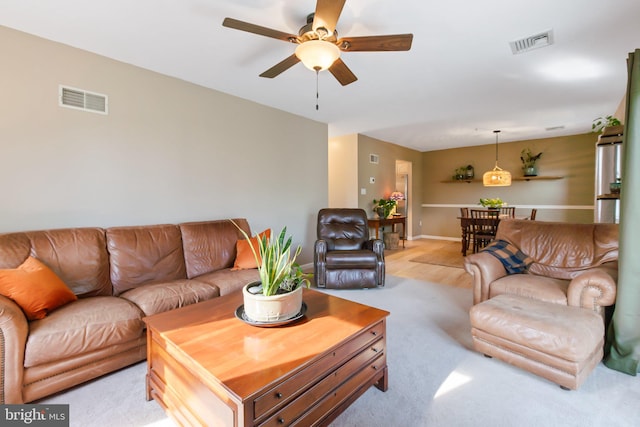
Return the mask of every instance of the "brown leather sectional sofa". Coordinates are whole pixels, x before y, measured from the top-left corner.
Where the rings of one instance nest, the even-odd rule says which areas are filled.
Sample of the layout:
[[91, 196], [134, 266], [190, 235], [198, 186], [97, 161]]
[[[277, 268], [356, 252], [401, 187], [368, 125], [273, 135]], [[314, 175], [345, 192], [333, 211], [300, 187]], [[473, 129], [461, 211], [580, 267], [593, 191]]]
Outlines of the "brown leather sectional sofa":
[[[146, 358], [146, 337], [142, 317], [227, 294], [258, 278], [257, 269], [231, 270], [236, 254], [236, 242], [243, 237], [229, 220], [220, 220], [166, 225], [103, 228], [78, 228], [9, 233], [0, 235], [0, 269], [14, 269], [30, 256], [37, 258], [55, 272], [79, 298], [55, 310], [43, 319], [28, 321], [19, 306], [10, 299], [0, 295], [0, 404], [14, 404], [30, 402], [142, 360]], [[234, 219], [249, 235], [250, 229], [246, 219]]]

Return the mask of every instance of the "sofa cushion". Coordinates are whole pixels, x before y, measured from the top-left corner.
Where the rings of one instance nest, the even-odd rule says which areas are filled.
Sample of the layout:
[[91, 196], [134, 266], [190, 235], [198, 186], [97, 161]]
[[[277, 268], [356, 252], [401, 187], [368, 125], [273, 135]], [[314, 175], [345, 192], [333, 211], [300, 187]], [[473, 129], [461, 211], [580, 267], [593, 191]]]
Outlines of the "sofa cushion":
[[79, 298], [100, 295], [112, 295], [112, 288], [109, 273], [109, 268], [104, 229], [100, 228], [70, 228], [53, 230], [31, 232], [27, 233], [32, 245], [32, 254], [50, 267], [73, 291]]
[[159, 283], [154, 283], [140, 286], [122, 293], [119, 297], [129, 300], [135, 304], [148, 316], [214, 298], [220, 295], [218, 288], [212, 285], [194, 280], [185, 279], [176, 281]]
[[327, 251], [326, 258], [327, 269], [335, 270], [348, 269], [352, 268], [355, 269], [365, 269], [369, 268], [373, 269], [376, 267], [378, 260], [375, 252], [368, 250], [350, 250], [346, 251], [338, 250], [333, 251]]
[[26, 342], [24, 366], [27, 368], [109, 347], [124, 342], [133, 340], [143, 335], [144, 325], [140, 309], [130, 302], [121, 298], [105, 296], [90, 298], [80, 299], [57, 309], [44, 319], [30, 322], [30, 332]]
[[168, 281], [186, 279], [186, 273], [180, 231], [177, 225], [155, 225], [151, 226], [127, 227], [114, 227], [106, 230], [107, 243], [110, 255], [111, 275], [115, 296], [129, 289], [151, 282]]
[[19, 266], [15, 269], [6, 269], [0, 270], [0, 294], [9, 297], [19, 305], [29, 320], [43, 319], [49, 312], [63, 305], [76, 300], [76, 296], [54, 272], [36, 258], [30, 256]]
[[[236, 242], [245, 237], [230, 220], [211, 221], [183, 223], [179, 225], [183, 242], [187, 275], [189, 279], [219, 270], [232, 267], [236, 256]], [[232, 220], [248, 235], [252, 234], [246, 219], [238, 218]]]
[[216, 286], [219, 290], [221, 296], [240, 290], [244, 286], [249, 283], [260, 280], [259, 274], [257, 269], [236, 270], [234, 271], [229, 268], [227, 268], [199, 276], [196, 279], [200, 282], [204, 282]]
[[615, 261], [618, 257], [618, 224], [574, 224], [510, 219], [501, 221], [496, 234], [496, 240], [506, 240], [513, 244], [533, 259], [529, 271], [533, 273], [568, 280], [573, 279], [585, 269], [601, 265], [606, 262]]
[[530, 274], [516, 274], [514, 275], [508, 275], [496, 280], [491, 284], [489, 298], [503, 294], [516, 295], [552, 303], [567, 305], [567, 290], [570, 282], [564, 280]]
[[[248, 269], [257, 268], [258, 264], [256, 260], [256, 254], [261, 262], [259, 250], [259, 244], [258, 240], [263, 238], [263, 237], [269, 240], [271, 236], [271, 230], [267, 229], [256, 236], [251, 237], [250, 240], [244, 239], [237, 240], [236, 249], [237, 253], [232, 270]], [[250, 248], [253, 247], [253, 250]]]

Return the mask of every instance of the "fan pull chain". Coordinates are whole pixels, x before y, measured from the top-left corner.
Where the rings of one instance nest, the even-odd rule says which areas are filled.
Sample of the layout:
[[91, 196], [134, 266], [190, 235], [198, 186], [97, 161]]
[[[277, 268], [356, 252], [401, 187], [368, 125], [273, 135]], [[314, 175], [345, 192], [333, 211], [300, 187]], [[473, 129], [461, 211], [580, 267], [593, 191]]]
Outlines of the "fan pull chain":
[[319, 75], [320, 67], [315, 67], [316, 75], [316, 109], [318, 112], [319, 108]]

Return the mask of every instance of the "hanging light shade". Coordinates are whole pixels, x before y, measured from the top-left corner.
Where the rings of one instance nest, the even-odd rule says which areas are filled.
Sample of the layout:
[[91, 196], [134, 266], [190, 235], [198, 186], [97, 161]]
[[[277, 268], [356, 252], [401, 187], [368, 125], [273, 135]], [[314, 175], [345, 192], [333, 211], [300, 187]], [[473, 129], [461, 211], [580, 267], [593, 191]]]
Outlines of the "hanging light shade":
[[299, 58], [306, 67], [315, 71], [320, 71], [328, 69], [340, 55], [340, 49], [333, 43], [321, 40], [309, 40], [298, 45], [295, 51], [295, 55]]
[[490, 171], [485, 172], [483, 175], [483, 186], [511, 186], [511, 175], [508, 171], [501, 169], [498, 165], [498, 135], [500, 132], [500, 130], [493, 130], [496, 135], [496, 160], [495, 167]]

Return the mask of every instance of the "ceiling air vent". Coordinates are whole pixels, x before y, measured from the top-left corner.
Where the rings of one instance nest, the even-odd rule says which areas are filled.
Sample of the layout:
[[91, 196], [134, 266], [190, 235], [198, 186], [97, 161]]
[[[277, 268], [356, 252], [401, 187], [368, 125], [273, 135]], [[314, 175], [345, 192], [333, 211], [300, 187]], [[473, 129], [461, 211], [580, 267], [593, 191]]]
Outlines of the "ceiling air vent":
[[59, 105], [65, 107], [103, 114], [108, 114], [108, 97], [105, 95], [74, 88], [63, 86], [59, 86]]
[[517, 54], [543, 47], [553, 44], [553, 30], [548, 30], [541, 33], [531, 36], [517, 40], [513, 41], [509, 43], [513, 54]]

